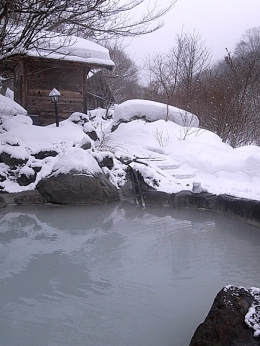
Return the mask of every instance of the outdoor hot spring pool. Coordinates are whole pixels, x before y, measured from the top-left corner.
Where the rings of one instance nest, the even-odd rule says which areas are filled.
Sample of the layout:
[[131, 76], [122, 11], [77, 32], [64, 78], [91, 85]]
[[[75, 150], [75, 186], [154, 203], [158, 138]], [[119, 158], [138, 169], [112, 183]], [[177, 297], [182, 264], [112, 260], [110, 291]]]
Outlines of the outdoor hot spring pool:
[[66, 206], [12, 207], [0, 210], [0, 346], [188, 346], [195, 329], [205, 318], [218, 291], [227, 284], [250, 287], [260, 287], [260, 229], [224, 216], [205, 211], [150, 207], [143, 209], [127, 204], [114, 204], [103, 206], [74, 207]]

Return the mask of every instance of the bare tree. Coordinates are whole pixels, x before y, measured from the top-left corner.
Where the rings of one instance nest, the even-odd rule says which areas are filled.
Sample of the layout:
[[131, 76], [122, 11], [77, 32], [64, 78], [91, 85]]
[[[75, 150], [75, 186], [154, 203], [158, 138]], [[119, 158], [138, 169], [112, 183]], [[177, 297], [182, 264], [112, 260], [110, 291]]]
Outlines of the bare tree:
[[206, 46], [200, 35], [194, 32], [191, 36], [186, 34], [182, 37], [179, 37], [179, 45], [183, 46], [183, 51], [181, 63], [181, 81], [178, 86], [179, 88], [179, 102], [181, 102], [185, 110], [191, 110], [195, 105], [193, 104], [197, 102], [196, 95], [198, 82], [204, 72], [210, 67], [211, 59], [211, 52]]
[[[210, 62], [210, 52], [205, 46], [199, 35], [194, 33], [190, 35], [186, 34], [177, 35], [175, 45], [168, 54], [156, 54], [146, 64], [151, 77], [147, 88], [152, 98], [180, 107], [199, 116], [201, 126], [218, 134], [224, 141], [229, 143], [234, 147], [251, 143], [260, 144], [260, 28], [254, 28], [246, 31], [237, 45], [233, 56], [228, 50], [223, 60], [212, 66]], [[145, 95], [150, 95], [147, 90]]]
[[149, 86], [153, 88], [152, 92], [156, 91], [157, 101], [163, 102], [167, 105], [167, 109], [166, 120], [168, 120], [168, 106], [174, 103], [174, 97], [179, 80], [179, 75], [180, 53], [178, 50], [173, 50], [168, 54], [156, 53], [152, 56], [147, 57], [145, 63], [146, 68], [149, 73]]
[[[170, 0], [166, 6], [162, 7], [157, 5], [156, 1], [143, 12], [139, 15], [136, 14], [139, 6], [146, 3], [146, 0], [129, 0], [125, 1], [117, 0], [109, 1], [111, 0], [1, 0], [0, 3], [0, 55], [3, 56], [16, 50], [28, 49], [33, 46], [36, 47], [41, 40], [48, 39], [48, 35], [46, 31], [58, 32], [67, 35], [74, 35], [84, 37], [90, 37], [94, 40], [100, 40], [125, 36], [136, 36], [152, 32], [161, 27], [163, 23], [159, 20], [174, 7], [176, 0]], [[132, 14], [135, 9], [135, 15]]]
[[112, 71], [110, 70], [100, 69], [96, 71], [91, 71], [94, 73], [88, 78], [89, 97], [94, 105], [90, 106], [95, 108], [98, 106], [106, 108], [108, 116], [110, 106], [116, 103], [120, 103], [133, 98], [140, 98], [140, 94], [142, 93], [142, 88], [139, 84], [139, 71], [140, 69], [130, 57], [123, 49], [121, 43], [115, 43], [112, 45], [107, 44], [106, 46], [109, 50], [111, 59], [115, 62], [115, 67]]
[[149, 84], [152, 85], [159, 84], [161, 89], [160, 92], [164, 97], [160, 100], [168, 105], [174, 105], [182, 107], [186, 110], [190, 110], [195, 100], [196, 93], [195, 93], [197, 82], [204, 71], [209, 68], [211, 59], [210, 54], [210, 50], [205, 46], [204, 42], [199, 35], [194, 32], [193, 34], [183, 33], [175, 36], [175, 44], [169, 52], [170, 53], [162, 54], [158, 53], [153, 56], [146, 59], [145, 66], [149, 73]]
[[138, 98], [140, 93], [139, 76], [140, 68], [123, 49], [121, 43], [114, 43], [116, 44], [106, 46], [109, 50], [111, 59], [115, 62], [115, 68], [111, 71], [102, 71], [103, 75], [106, 80], [115, 99], [119, 103], [120, 103], [129, 99]]
[[248, 54], [245, 56], [233, 56], [227, 50], [227, 54], [223, 62], [218, 63], [215, 67], [209, 70], [202, 76], [197, 89], [197, 95], [199, 102], [196, 107], [196, 113], [200, 118], [202, 127], [206, 128], [218, 134], [224, 141], [229, 143], [235, 147], [246, 144], [253, 143], [257, 143], [259, 136], [260, 119], [259, 114], [260, 107], [259, 100], [259, 59], [254, 55]]
[[253, 27], [255, 28], [248, 29], [237, 44], [235, 50], [235, 56], [245, 56], [248, 54], [254, 54], [259, 56], [260, 52], [260, 27]]
[[221, 62], [203, 73], [198, 83], [196, 97], [200, 100], [196, 105], [196, 113], [199, 117], [201, 127], [212, 131], [220, 136], [224, 141], [228, 141], [232, 130], [232, 125], [234, 118], [235, 109], [234, 90], [234, 86], [230, 77], [228, 69], [225, 62]]
[[164, 93], [161, 89], [160, 83], [154, 80], [149, 80], [147, 84], [144, 86], [142, 86], [142, 93], [140, 98], [151, 100], [158, 102], [164, 102], [163, 99], [165, 98], [165, 94]]
[[[140, 94], [142, 93], [142, 88], [139, 84], [139, 71], [140, 69], [130, 57], [123, 49], [120, 43], [117, 42], [111, 45], [107, 43], [106, 46], [109, 50], [111, 59], [115, 62], [115, 67], [112, 71], [110, 70], [101, 69], [97, 71], [92, 71], [93, 75], [88, 79], [89, 97], [90, 102], [89, 107], [90, 109], [100, 107], [106, 109], [106, 118], [110, 118], [111, 114], [110, 110], [112, 105], [123, 102], [130, 99], [136, 98], [140, 98]], [[102, 128], [102, 123], [100, 128], [102, 135], [101, 145], [107, 145], [107, 139]]]
[[252, 139], [256, 144], [260, 145], [260, 27], [256, 27], [247, 30], [238, 43], [235, 49], [234, 57], [239, 60], [241, 65], [243, 65], [243, 70], [247, 76], [243, 76], [243, 83], [247, 82], [247, 91], [245, 99], [245, 103], [247, 104], [247, 108], [251, 118], [251, 125], [253, 128], [253, 135]]
[[[259, 112], [259, 102], [255, 96], [259, 96], [259, 62], [259, 56], [258, 58], [254, 51], [253, 54], [248, 54], [247, 56], [237, 57], [238, 58], [232, 57], [230, 53], [226, 56], [226, 60], [232, 79], [234, 88], [233, 89], [233, 96], [236, 114], [235, 115], [236, 123], [234, 124], [233, 131], [236, 135], [231, 139], [231, 143], [235, 146], [250, 142], [254, 139], [255, 126], [260, 124], [256, 124]], [[258, 101], [258, 109], [255, 109], [256, 101]]]
[[39, 0], [41, 1], [34, 0], [30, 1], [26, 0], [1, 0], [0, 17], [1, 28], [0, 35], [0, 52], [1, 56], [5, 56], [6, 54], [10, 54], [14, 51], [17, 50], [22, 52], [33, 46], [34, 48], [37, 42], [48, 36], [43, 30], [48, 28], [49, 19], [57, 17], [56, 16], [66, 10], [67, 3], [63, 1], [59, 2], [50, 0], [49, 1]]
[[115, 104], [115, 99], [111, 90], [103, 74], [103, 69], [98, 69], [100, 70], [92, 70], [88, 77], [88, 82], [87, 80], [88, 88], [88, 101], [87, 99], [88, 105], [88, 109], [103, 108], [107, 110], [107, 114], [105, 115], [108, 115], [108, 111], [111, 105]]

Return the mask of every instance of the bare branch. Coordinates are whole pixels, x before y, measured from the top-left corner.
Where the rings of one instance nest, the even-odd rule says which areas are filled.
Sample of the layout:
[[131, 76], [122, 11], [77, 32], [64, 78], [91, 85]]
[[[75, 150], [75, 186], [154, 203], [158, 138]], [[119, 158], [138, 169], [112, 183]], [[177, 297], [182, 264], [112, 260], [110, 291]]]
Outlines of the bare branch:
[[2, 56], [17, 49], [29, 49], [31, 45], [36, 45], [35, 37], [40, 38], [42, 30], [59, 32], [65, 35], [74, 35], [84, 37], [90, 37], [94, 40], [105, 40], [109, 38], [115, 38], [129, 36], [136, 36], [146, 34], [154, 31], [162, 26], [161, 18], [172, 9], [177, 0], [170, 0], [166, 6], [158, 6], [156, 1], [144, 11], [138, 12], [139, 7], [145, 4], [147, 0], [129, 0], [122, 2], [122, 0], [116, 0], [112, 1], [106, 0], [2, 0], [0, 12], [0, 53]]

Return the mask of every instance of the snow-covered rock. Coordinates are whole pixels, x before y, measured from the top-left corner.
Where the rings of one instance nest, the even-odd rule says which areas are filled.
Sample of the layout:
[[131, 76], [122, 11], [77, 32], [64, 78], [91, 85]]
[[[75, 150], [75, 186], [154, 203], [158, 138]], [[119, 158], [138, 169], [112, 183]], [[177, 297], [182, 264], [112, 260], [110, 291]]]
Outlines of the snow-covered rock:
[[0, 94], [0, 114], [1, 118], [4, 116], [27, 115], [27, 111], [24, 108], [14, 101], [7, 97]]
[[32, 119], [28, 116], [27, 115], [27, 111], [17, 103], [14, 101], [9, 97], [4, 96], [0, 94], [0, 133], [6, 132], [17, 127], [19, 127], [22, 125], [32, 125]]
[[164, 104], [152, 101], [135, 99], [126, 101], [116, 106], [114, 112], [114, 119], [113, 123], [116, 125], [120, 122], [126, 122], [130, 121], [134, 119], [145, 119], [148, 121], [165, 120], [169, 120], [181, 126], [190, 127], [199, 127], [199, 121], [196, 115], [190, 113], [181, 109], [172, 106], [168, 106]]

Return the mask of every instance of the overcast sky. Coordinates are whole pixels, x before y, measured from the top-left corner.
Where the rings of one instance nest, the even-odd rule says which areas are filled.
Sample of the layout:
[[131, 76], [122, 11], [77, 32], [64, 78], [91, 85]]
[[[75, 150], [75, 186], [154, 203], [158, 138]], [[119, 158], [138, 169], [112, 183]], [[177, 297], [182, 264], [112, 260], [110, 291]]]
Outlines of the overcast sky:
[[178, 0], [174, 8], [165, 16], [164, 20], [165, 24], [163, 28], [153, 33], [141, 37], [128, 40], [129, 44], [125, 49], [137, 63], [141, 63], [144, 57], [155, 52], [167, 52], [174, 44], [174, 35], [183, 32], [193, 33], [194, 30], [201, 35], [207, 47], [211, 48], [214, 61], [224, 58], [226, 46], [233, 53], [234, 47], [246, 30], [255, 27], [260, 26], [260, 0]]

